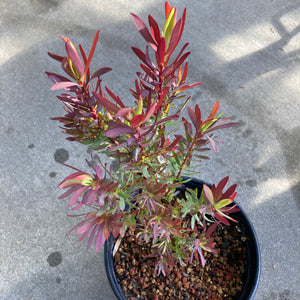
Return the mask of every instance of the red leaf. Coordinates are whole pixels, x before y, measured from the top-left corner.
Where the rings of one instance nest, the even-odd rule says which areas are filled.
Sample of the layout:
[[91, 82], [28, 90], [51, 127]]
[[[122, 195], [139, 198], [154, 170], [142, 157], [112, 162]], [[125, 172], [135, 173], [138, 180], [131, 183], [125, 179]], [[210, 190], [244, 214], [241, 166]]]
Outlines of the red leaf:
[[165, 18], [167, 19], [172, 9], [168, 2], [166, 0], [165, 5]]
[[189, 117], [191, 120], [197, 132], [198, 132], [200, 125], [198, 122], [197, 117], [196, 119], [196, 115], [195, 113], [191, 107], [188, 107], [187, 110]]
[[233, 184], [233, 185], [229, 187], [227, 191], [222, 195], [221, 199], [224, 199], [231, 198], [231, 197], [234, 193], [237, 186], [237, 184]]
[[54, 54], [50, 52], [48, 52], [48, 55], [52, 58], [60, 62], [62, 62], [62, 61], [64, 58], [65, 57]]
[[183, 117], [182, 116], [183, 123], [184, 121], [185, 131], [187, 139], [190, 139], [192, 135], [192, 127], [191, 123], [190, 123]]
[[[186, 16], [186, 8], [185, 8], [181, 19], [177, 22], [172, 33], [171, 40], [175, 29], [175, 28], [177, 24], [180, 24], [180, 28], [177, 30], [180, 31], [175, 33], [177, 34], [174, 34], [174, 45], [172, 45], [172, 53], [177, 46], [180, 40], [184, 29]], [[169, 47], [170, 49], [170, 46]]]
[[179, 53], [175, 59], [172, 64], [175, 64], [179, 58], [182, 54], [185, 49], [189, 44], [190, 43], [186, 43], [182, 48]]
[[118, 106], [113, 103], [110, 101], [105, 97], [95, 92], [93, 92], [94, 95], [98, 101], [99, 105], [100, 104], [108, 110], [112, 112], [117, 113], [119, 110]]
[[137, 56], [147, 65], [148, 65], [146, 61], [146, 56], [144, 52], [139, 49], [135, 47], [132, 47], [132, 49]]
[[123, 108], [125, 107], [124, 103], [123, 103], [119, 97], [120, 96], [116, 96], [108, 87], [105, 87], [105, 88], [108, 93], [119, 106]]
[[113, 69], [109, 67], [103, 67], [94, 72], [90, 79], [91, 81], [94, 78], [99, 77], [104, 74], [109, 72]]
[[155, 38], [156, 42], [160, 40], [160, 31], [157, 23], [154, 18], [150, 15], [148, 17], [149, 24], [151, 29], [152, 35]]
[[[182, 25], [183, 20], [181, 18], [176, 24], [174, 28], [173, 29], [170, 40], [168, 48], [167, 54], [169, 57], [176, 48], [180, 40], [182, 33], [183, 30]], [[184, 22], [183, 25], [184, 27]]]
[[151, 105], [147, 112], [145, 118], [144, 116], [143, 122], [146, 122], [150, 117], [151, 119], [151, 116], [155, 113], [157, 106], [155, 102], [153, 105]]
[[165, 48], [166, 44], [165, 42], [165, 38], [161, 38], [158, 44], [157, 54], [158, 56], [158, 61], [157, 63], [162, 65], [164, 64]]
[[140, 64], [141, 67], [147, 75], [151, 77], [154, 81], [157, 81], [157, 79], [153, 71], [147, 66], [143, 64]]
[[[195, 112], [197, 120], [200, 125], [201, 122], [201, 111], [199, 106], [198, 103], [195, 107]], [[200, 84], [199, 82], [198, 84]]]
[[213, 118], [214, 118], [218, 110], [219, 105], [219, 101], [217, 101], [208, 118], [208, 119]]
[[185, 60], [191, 53], [192, 52], [187, 52], [181, 56], [176, 62], [174, 65], [173, 70], [175, 71]]
[[187, 75], [188, 71], [188, 62], [186, 62], [184, 67], [184, 71], [182, 77], [182, 82], [185, 82], [186, 80]]
[[134, 116], [131, 120], [131, 125], [132, 127], [136, 127], [138, 125], [143, 121], [144, 117], [144, 116], [140, 114], [141, 115], [138, 115]]
[[176, 136], [175, 140], [167, 147], [167, 151], [174, 151], [174, 148], [178, 143], [181, 139], [182, 137], [183, 136], [179, 135], [177, 136]]
[[168, 87], [166, 88], [165, 88], [160, 96], [159, 101], [156, 106], [156, 112], [161, 106], [161, 105], [165, 98], [169, 90], [169, 87]]
[[101, 30], [98, 30], [95, 36], [90, 52], [86, 63], [85, 66], [84, 72], [82, 76], [82, 80], [84, 80], [86, 75], [87, 75], [87, 71], [88, 73], [90, 63], [94, 54], [94, 53], [98, 39], [100, 31]]
[[229, 179], [229, 176], [228, 176], [226, 177], [225, 177], [220, 181], [215, 189], [215, 194], [218, 199], [219, 197], [222, 193], [223, 190], [227, 183]]
[[[81, 45], [82, 44], [79, 44], [79, 48], [83, 59], [85, 66], [87, 62], [87, 58], [85, 53]], [[89, 82], [90, 78], [90, 71], [89, 68], [86, 74], [86, 80], [87, 78], [86, 82]]]
[[144, 23], [141, 19], [141, 18], [136, 15], [132, 13], [131, 12], [131, 16], [134, 23], [136, 27], [141, 34], [147, 42], [152, 47], [154, 51], [157, 51], [157, 44], [152, 37], [148, 29]]

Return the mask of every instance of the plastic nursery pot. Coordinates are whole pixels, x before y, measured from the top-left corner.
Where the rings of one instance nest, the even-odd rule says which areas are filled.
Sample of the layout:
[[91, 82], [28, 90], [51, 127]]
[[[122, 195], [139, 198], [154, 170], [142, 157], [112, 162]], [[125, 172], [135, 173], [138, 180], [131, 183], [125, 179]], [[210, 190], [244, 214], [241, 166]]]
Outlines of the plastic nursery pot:
[[[240, 295], [238, 300], [250, 300], [254, 299], [254, 296], [258, 286], [260, 275], [261, 269], [261, 265], [260, 250], [257, 237], [254, 228], [249, 219], [243, 210], [240, 206], [238, 206], [240, 210], [239, 212], [231, 214], [232, 217], [238, 221], [238, 224], [241, 230], [242, 235], [247, 237], [246, 243], [247, 259], [248, 270], [247, 271], [247, 277]], [[113, 290], [116, 296], [120, 300], [126, 300], [121, 287], [118, 282], [116, 276], [114, 268], [114, 263], [112, 254], [114, 246], [115, 241], [111, 233], [109, 239], [106, 241], [104, 251], [105, 265], [108, 279]], [[193, 179], [184, 185], [185, 187], [194, 189], [198, 187], [198, 191], [202, 191], [202, 187], [205, 182], [197, 179]]]

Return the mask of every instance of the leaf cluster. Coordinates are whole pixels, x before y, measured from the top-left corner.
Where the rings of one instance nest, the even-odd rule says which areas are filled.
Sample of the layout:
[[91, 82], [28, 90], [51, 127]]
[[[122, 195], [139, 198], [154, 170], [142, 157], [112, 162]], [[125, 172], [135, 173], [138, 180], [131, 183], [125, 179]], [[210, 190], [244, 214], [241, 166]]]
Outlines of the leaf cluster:
[[[100, 249], [111, 233], [116, 237], [123, 236], [129, 229], [135, 233], [137, 242], [151, 243], [156, 263], [157, 273], [167, 274], [170, 265], [174, 265], [175, 260], [192, 262], [195, 257], [205, 263], [203, 251], [214, 251], [214, 244], [211, 234], [217, 225], [228, 224], [228, 220], [233, 220], [228, 214], [237, 210], [236, 206], [232, 205], [235, 195], [235, 185], [223, 192], [229, 177], [222, 179], [219, 184], [209, 187], [205, 184], [202, 191], [187, 190], [185, 197], [179, 197], [178, 192], [185, 182], [183, 176], [192, 170], [191, 161], [200, 162], [208, 157], [204, 152], [211, 150], [217, 151], [215, 131], [236, 125], [229, 122], [218, 113], [219, 103], [216, 103], [207, 118], [203, 117], [199, 105], [187, 108], [188, 119], [179, 116], [191, 97], [182, 94], [201, 83], [187, 84], [188, 66], [187, 59], [191, 52], [186, 51], [188, 43], [177, 49], [184, 29], [186, 18], [186, 9], [178, 20], [176, 7], [171, 7], [167, 1], [165, 7], [165, 22], [161, 30], [153, 17], [149, 15], [148, 19], [149, 27], [136, 14], [130, 14], [134, 24], [146, 42], [145, 50], [131, 47], [140, 62], [141, 71], [137, 72], [138, 78], [130, 92], [134, 99], [131, 106], [127, 106], [108, 86], [102, 87], [102, 76], [112, 69], [108, 67], [102, 67], [91, 73], [90, 68], [100, 31], [97, 31], [88, 56], [79, 44], [79, 52], [70, 40], [61, 36], [66, 48], [66, 57], [50, 53], [50, 57], [58, 61], [69, 78], [50, 72], [45, 72], [53, 82], [51, 90], [63, 89], [64, 93], [56, 97], [65, 105], [65, 116], [52, 118], [61, 123], [68, 140], [80, 142], [97, 152], [118, 160], [119, 169], [113, 170], [100, 160], [90, 166], [94, 171], [90, 174], [74, 168], [75, 172], [64, 179], [58, 188], [68, 189], [60, 198], [70, 197], [69, 204], [74, 211], [84, 206], [89, 207], [92, 211], [85, 214], [84, 219], [71, 230], [81, 235], [80, 241], [88, 237], [88, 249], [94, 241], [96, 252]], [[178, 135], [169, 129], [173, 127], [184, 126], [184, 135]], [[150, 59], [152, 50], [155, 60]]]

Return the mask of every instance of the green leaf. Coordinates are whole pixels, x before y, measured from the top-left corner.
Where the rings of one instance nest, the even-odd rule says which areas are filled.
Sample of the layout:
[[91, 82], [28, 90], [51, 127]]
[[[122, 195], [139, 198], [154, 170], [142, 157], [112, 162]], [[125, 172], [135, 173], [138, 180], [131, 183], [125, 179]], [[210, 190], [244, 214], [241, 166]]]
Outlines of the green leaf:
[[125, 202], [123, 197], [121, 197], [119, 201], [119, 206], [121, 210], [125, 210]]
[[171, 35], [173, 28], [174, 24], [174, 20], [175, 8], [173, 7], [163, 27], [162, 32], [162, 37], [164, 37], [166, 41], [166, 47], [167, 49], [171, 36]]
[[96, 139], [91, 143], [89, 144], [88, 148], [93, 149], [94, 149], [98, 148], [101, 144], [106, 143], [107, 143], [107, 138], [105, 137], [101, 137]]
[[230, 199], [224, 199], [215, 204], [215, 209], [217, 209], [217, 210], [226, 206], [230, 204], [231, 202], [232, 204], [232, 200]]
[[193, 215], [191, 219], [191, 229], [194, 230], [195, 220], [195, 215]]
[[148, 171], [148, 167], [146, 166], [141, 166], [141, 167], [143, 174], [144, 177], [149, 178], [150, 176], [149, 172]]
[[132, 214], [130, 216], [130, 222], [131, 226], [135, 226], [136, 225], [136, 221], [135, 216], [136, 215]]

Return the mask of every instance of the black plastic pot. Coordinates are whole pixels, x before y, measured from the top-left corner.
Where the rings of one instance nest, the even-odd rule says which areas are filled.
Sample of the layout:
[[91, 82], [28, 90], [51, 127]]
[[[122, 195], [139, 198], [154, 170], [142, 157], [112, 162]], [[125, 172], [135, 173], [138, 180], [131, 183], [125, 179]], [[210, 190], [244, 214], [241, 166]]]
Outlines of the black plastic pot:
[[[238, 206], [240, 210], [239, 212], [231, 214], [232, 217], [237, 220], [241, 229], [243, 235], [247, 237], [246, 244], [248, 264], [248, 272], [246, 281], [242, 292], [238, 300], [250, 300], [254, 299], [254, 296], [258, 286], [260, 276], [261, 268], [261, 264], [260, 251], [257, 237], [254, 228], [249, 219], [243, 210], [240, 206]], [[111, 286], [116, 296], [120, 300], [126, 300], [119, 284], [116, 277], [114, 268], [113, 261], [112, 253], [114, 245], [114, 239], [111, 234], [109, 238], [105, 245], [104, 253], [106, 272]], [[198, 191], [201, 191], [204, 182], [197, 179], [193, 179], [184, 185], [187, 187], [193, 189], [198, 188]]]

